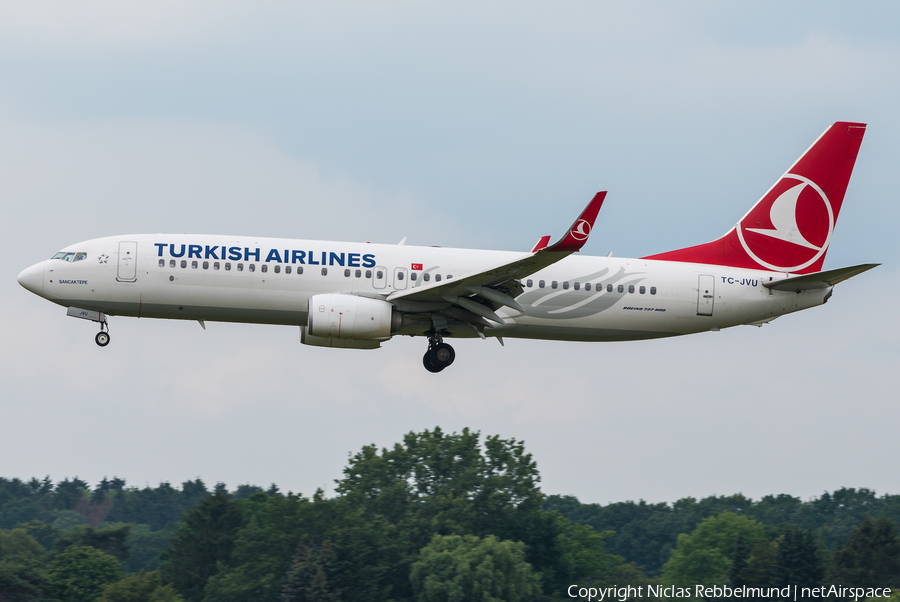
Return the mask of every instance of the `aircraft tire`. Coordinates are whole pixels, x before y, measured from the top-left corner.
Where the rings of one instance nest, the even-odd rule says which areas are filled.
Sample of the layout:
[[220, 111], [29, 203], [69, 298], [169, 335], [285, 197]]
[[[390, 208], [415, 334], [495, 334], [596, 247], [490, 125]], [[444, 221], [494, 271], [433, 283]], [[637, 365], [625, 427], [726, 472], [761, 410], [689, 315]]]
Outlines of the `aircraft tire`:
[[423, 365], [429, 372], [436, 373], [441, 371], [444, 367], [438, 367], [432, 363], [432, 354], [430, 348], [423, 357]]
[[103, 347], [107, 346], [110, 341], [110, 337], [108, 333], [101, 331], [95, 337], [95, 341], [98, 346]]
[[440, 343], [432, 348], [429, 352], [433, 364], [443, 369], [451, 365], [455, 359], [455, 351], [448, 343]]

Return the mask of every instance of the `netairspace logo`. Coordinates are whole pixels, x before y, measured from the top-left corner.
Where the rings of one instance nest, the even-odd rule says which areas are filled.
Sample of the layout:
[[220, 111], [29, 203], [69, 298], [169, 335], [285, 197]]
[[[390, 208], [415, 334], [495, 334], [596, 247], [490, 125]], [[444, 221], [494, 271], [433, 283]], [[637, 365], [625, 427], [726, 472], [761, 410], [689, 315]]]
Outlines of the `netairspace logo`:
[[782, 600], [801, 600], [825, 598], [837, 598], [857, 601], [871, 598], [889, 598], [892, 592], [892, 588], [859, 588], [834, 585], [811, 588], [807, 587], [800, 588], [796, 585], [781, 588], [773, 587], [740, 587], [695, 585], [694, 587], [660, 586], [612, 586], [603, 588], [572, 586], [567, 589], [568, 597], [584, 599], [600, 602], [611, 601], [625, 602], [630, 599], [652, 598], [656, 599], [687, 598], [707, 599], [714, 598], [766, 598]]

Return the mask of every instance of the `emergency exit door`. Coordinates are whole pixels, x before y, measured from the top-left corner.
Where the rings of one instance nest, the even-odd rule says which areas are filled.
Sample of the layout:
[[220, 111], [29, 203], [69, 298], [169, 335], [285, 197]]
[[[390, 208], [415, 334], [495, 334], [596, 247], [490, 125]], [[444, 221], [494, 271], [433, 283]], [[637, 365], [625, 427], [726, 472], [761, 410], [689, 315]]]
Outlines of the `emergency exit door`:
[[376, 266], [373, 271], [373, 278], [372, 282], [375, 289], [385, 289], [387, 282], [387, 271], [385, 267], [381, 266]]
[[715, 278], [711, 275], [699, 275], [697, 315], [706, 316], [712, 316], [714, 305], [714, 292]]
[[137, 243], [132, 241], [121, 241], [119, 245], [117, 275], [117, 280], [124, 282], [132, 282], [136, 281], [136, 271], [137, 263], [136, 259], [137, 251]]

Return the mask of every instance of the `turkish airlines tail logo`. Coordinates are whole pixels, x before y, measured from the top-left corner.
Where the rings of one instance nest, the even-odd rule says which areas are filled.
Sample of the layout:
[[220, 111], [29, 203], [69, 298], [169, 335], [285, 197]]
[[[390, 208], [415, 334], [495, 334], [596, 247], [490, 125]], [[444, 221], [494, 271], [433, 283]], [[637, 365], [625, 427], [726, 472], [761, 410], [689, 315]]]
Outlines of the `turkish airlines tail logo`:
[[819, 186], [807, 178], [793, 174], [786, 174], [760, 201], [736, 227], [737, 234], [743, 248], [756, 263], [767, 269], [790, 272], [798, 272], [811, 265], [824, 256], [834, 229], [834, 212], [831, 202]]
[[831, 126], [725, 236], [713, 242], [648, 257], [652, 259], [700, 263], [795, 273], [810, 273], [821, 271], [865, 130], [865, 124], [838, 122]]

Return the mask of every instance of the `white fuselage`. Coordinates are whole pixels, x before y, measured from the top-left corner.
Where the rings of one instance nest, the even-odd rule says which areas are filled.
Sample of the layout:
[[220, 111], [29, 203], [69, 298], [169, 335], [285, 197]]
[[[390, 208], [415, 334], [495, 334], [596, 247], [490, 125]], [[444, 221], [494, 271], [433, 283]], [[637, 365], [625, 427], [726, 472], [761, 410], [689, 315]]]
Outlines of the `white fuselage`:
[[[309, 297], [325, 293], [350, 293], [382, 299], [391, 293], [481, 271], [523, 256], [520, 252], [206, 235], [132, 235], [96, 239], [70, 246], [65, 251], [87, 254], [84, 260], [50, 259], [28, 269], [28, 289], [57, 304], [121, 316], [194, 320], [306, 325]], [[526, 310], [525, 314], [504, 305], [496, 312], [507, 323], [483, 330], [487, 336], [584, 341], [607, 341], [658, 338], [770, 321], [778, 316], [824, 303], [832, 288], [796, 292], [774, 291], [763, 286], [764, 281], [784, 279], [785, 273], [668, 261], [583, 256], [575, 254], [520, 281], [525, 291], [515, 298]], [[414, 322], [406, 324], [397, 334], [422, 335], [425, 330]], [[449, 334], [455, 337], [479, 336], [476, 329], [458, 327]], [[416, 308], [399, 303], [399, 310], [415, 314]]]

